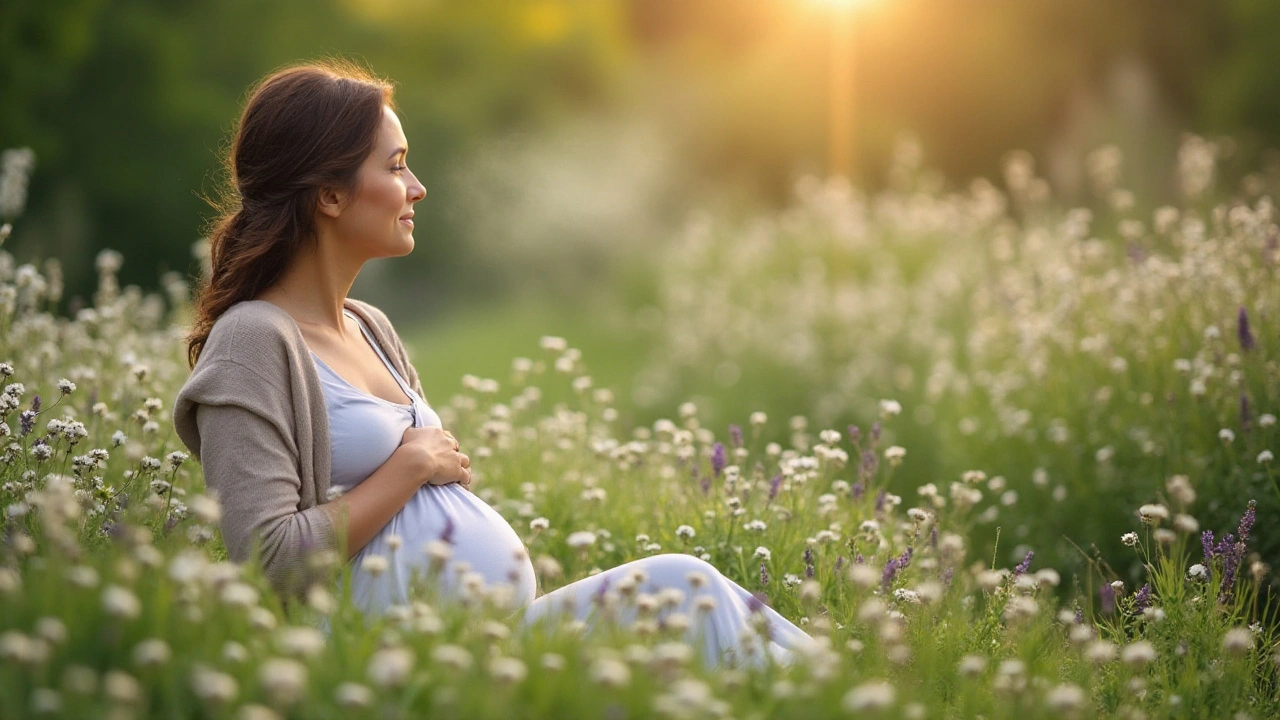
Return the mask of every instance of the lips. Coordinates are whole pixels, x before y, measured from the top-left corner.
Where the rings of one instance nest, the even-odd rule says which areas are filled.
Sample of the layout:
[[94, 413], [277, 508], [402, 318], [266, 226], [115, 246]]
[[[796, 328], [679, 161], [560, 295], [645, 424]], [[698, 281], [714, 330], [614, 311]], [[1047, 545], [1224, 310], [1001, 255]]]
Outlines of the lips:
[[414, 213], [411, 212], [407, 214], [400, 217], [399, 221], [406, 224], [410, 227], [413, 227], [414, 223], [413, 221]]

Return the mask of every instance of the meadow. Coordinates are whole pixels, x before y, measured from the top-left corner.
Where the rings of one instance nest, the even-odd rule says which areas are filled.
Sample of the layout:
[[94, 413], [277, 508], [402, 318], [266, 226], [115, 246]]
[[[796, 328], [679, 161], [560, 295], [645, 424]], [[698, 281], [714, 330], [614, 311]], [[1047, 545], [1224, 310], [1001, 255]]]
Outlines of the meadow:
[[[598, 372], [576, 338], [542, 335], [497, 369], [468, 371], [452, 396], [424, 370], [428, 398], [475, 460], [475, 490], [521, 533], [545, 592], [603, 569], [659, 552], [697, 555], [820, 640], [791, 666], [702, 668], [682, 634], [701, 620], [671, 611], [679, 601], [626, 585], [598, 597], [598, 624], [519, 632], [504, 589], [463, 582], [459, 597], [439, 597], [428, 577], [416, 602], [368, 619], [349, 603], [337, 557], [318, 553], [315, 566], [330, 572], [297, 603], [281, 603], [254, 566], [228, 563], [217, 530], [221, 508], [173, 431], [168, 410], [187, 373], [182, 335], [190, 304], [187, 280], [170, 274], [160, 295], [118, 285], [119, 254], [97, 255], [98, 289], [91, 301], [62, 314], [59, 261], [19, 266], [0, 248], [0, 521], [0, 685], [5, 717], [542, 717], [1265, 718], [1280, 715], [1270, 564], [1280, 541], [1267, 533], [1280, 502], [1272, 470], [1276, 403], [1276, 220], [1264, 177], [1248, 177], [1239, 191], [1215, 186], [1216, 144], [1189, 137], [1179, 158], [1179, 204], [1156, 207], [1120, 186], [1122, 158], [1109, 148], [1091, 155], [1094, 207], [1059, 207], [1027, 155], [1013, 154], [1001, 186], [985, 180], [951, 191], [904, 145], [889, 189], [870, 196], [838, 184], [800, 182], [792, 209], [742, 222], [703, 216], [657, 254], [648, 278], [608, 318], [647, 349]], [[446, 573], [447, 547], [397, 549], [422, 556], [424, 569]], [[620, 627], [608, 620], [633, 605], [643, 619]], [[439, 334], [422, 338], [438, 353], [460, 338]], [[744, 653], [760, 653], [759, 635], [742, 636]], [[627, 387], [607, 387], [599, 377], [633, 378]]]

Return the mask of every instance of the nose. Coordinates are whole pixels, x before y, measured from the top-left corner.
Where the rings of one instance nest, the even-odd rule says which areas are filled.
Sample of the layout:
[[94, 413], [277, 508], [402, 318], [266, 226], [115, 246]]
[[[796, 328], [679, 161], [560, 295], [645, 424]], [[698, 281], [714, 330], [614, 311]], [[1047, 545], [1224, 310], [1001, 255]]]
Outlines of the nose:
[[418, 180], [415, 175], [413, 175], [411, 184], [407, 188], [409, 202], [416, 202], [422, 200], [426, 195], [426, 189]]

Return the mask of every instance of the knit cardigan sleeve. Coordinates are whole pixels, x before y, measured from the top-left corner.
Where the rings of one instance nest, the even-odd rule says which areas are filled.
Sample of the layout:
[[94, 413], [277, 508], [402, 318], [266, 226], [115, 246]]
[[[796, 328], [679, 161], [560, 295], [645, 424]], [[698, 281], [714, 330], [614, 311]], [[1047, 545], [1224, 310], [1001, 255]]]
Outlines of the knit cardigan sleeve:
[[219, 320], [193, 372], [175, 402], [174, 421], [179, 435], [202, 463], [206, 484], [222, 505], [221, 533], [231, 560], [244, 563], [259, 552], [258, 561], [270, 583], [285, 596], [299, 595], [314, 578], [307, 559], [312, 551], [337, 548], [337, 527], [321, 495], [329, 482], [327, 426], [312, 427], [316, 401], [323, 403], [320, 388], [310, 388], [288, 331], [296, 330], [260, 306], [255, 312], [246, 309]]

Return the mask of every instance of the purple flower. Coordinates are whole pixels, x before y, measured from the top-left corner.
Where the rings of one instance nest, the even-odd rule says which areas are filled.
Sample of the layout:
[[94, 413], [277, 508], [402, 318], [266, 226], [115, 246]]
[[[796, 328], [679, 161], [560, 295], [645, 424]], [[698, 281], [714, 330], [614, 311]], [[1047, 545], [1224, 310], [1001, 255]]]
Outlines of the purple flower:
[[855, 445], [859, 443], [861, 438], [861, 432], [858, 426], [854, 424], [850, 424], [847, 429], [848, 437], [850, 443]]
[[741, 426], [732, 423], [729, 427], [730, 444], [735, 448], [742, 447], [743, 443], [743, 434]]
[[1205, 530], [1202, 534], [1202, 546], [1205, 562], [1212, 560], [1215, 555], [1215, 537], [1212, 530]]
[[835, 563], [834, 568], [835, 572], [839, 572], [843, 566], [845, 559], [843, 555], [839, 555]]
[[38, 413], [31, 410], [25, 410], [20, 415], [20, 427], [19, 436], [24, 437], [32, 431]]
[[887, 593], [890, 588], [899, 568], [897, 558], [891, 558], [886, 564], [882, 572], [882, 583], [881, 588], [883, 592]]
[[1105, 583], [1099, 587], [1100, 609], [1103, 614], [1111, 614], [1115, 608], [1115, 592], [1111, 585]]
[[1014, 568], [1014, 576], [1017, 577], [1026, 573], [1034, 556], [1034, 551], [1029, 550], [1026, 554], [1023, 561]]
[[716, 478], [720, 477], [727, 463], [725, 447], [722, 443], [718, 442], [714, 444], [711, 460], [712, 470]]
[[1249, 399], [1247, 393], [1242, 392], [1240, 396], [1240, 421], [1242, 432], [1249, 432], [1251, 428], [1252, 416]]
[[749, 609], [752, 613], [761, 612], [767, 605], [768, 596], [763, 592], [752, 592], [746, 601]]
[[1253, 349], [1256, 344], [1254, 337], [1251, 332], [1247, 311], [1245, 307], [1241, 306], [1238, 313], [1238, 339], [1243, 350], [1248, 351]]
[[875, 510], [877, 514], [883, 512], [888, 493], [883, 488], [878, 491], [875, 503]]
[[941, 576], [941, 580], [943, 584], [949, 586], [952, 581], [954, 573], [954, 567], [947, 567], [943, 572]]
[[871, 442], [873, 446], [879, 441], [881, 434], [881, 425], [879, 421], [876, 421], [872, 426], [870, 433]]
[[1243, 543], [1247, 542], [1251, 530], [1256, 520], [1256, 500], [1250, 500], [1247, 509], [1240, 522], [1237, 533], [1239, 537], [1239, 542]]
[[769, 576], [765, 562], [760, 562], [760, 584], [763, 586], [767, 586], [769, 582]]
[[1130, 240], [1126, 245], [1126, 253], [1130, 260], [1136, 265], [1140, 265], [1144, 260], [1146, 256], [1144, 249], [1140, 245]]
[[593, 594], [592, 599], [593, 602], [598, 604], [602, 601], [610, 584], [608, 577], [605, 577]]
[[777, 495], [783, 480], [783, 474], [777, 474], [771, 479], [768, 500], [772, 501]]
[[861, 481], [857, 481], [852, 486], [850, 490], [850, 496], [852, 500], [856, 501], [861, 498], [865, 491], [865, 486]]
[[862, 455], [860, 469], [861, 477], [868, 478], [874, 474], [878, 466], [878, 457], [873, 450], [865, 450]]
[[932, 549], [937, 550], [938, 548], [938, 544], [939, 534], [937, 525], [935, 524], [932, 528], [930, 536], [930, 545]]
[[815, 572], [812, 549], [806, 546], [804, 553], [803, 558], [806, 565], [805, 574], [807, 578], [814, 578]]
[[913, 548], [909, 547], [901, 555], [895, 558], [891, 558], [886, 564], [882, 574], [882, 591], [887, 593], [898, 571], [907, 567], [910, 563], [913, 556]]
[[1074, 617], [1074, 622], [1077, 624], [1083, 624], [1085, 619], [1084, 614], [1082, 608], [1077, 606], [1075, 610]]
[[1145, 583], [1142, 587], [1135, 595], [1134, 606], [1136, 613], [1142, 613], [1150, 604], [1152, 588], [1149, 583]]

